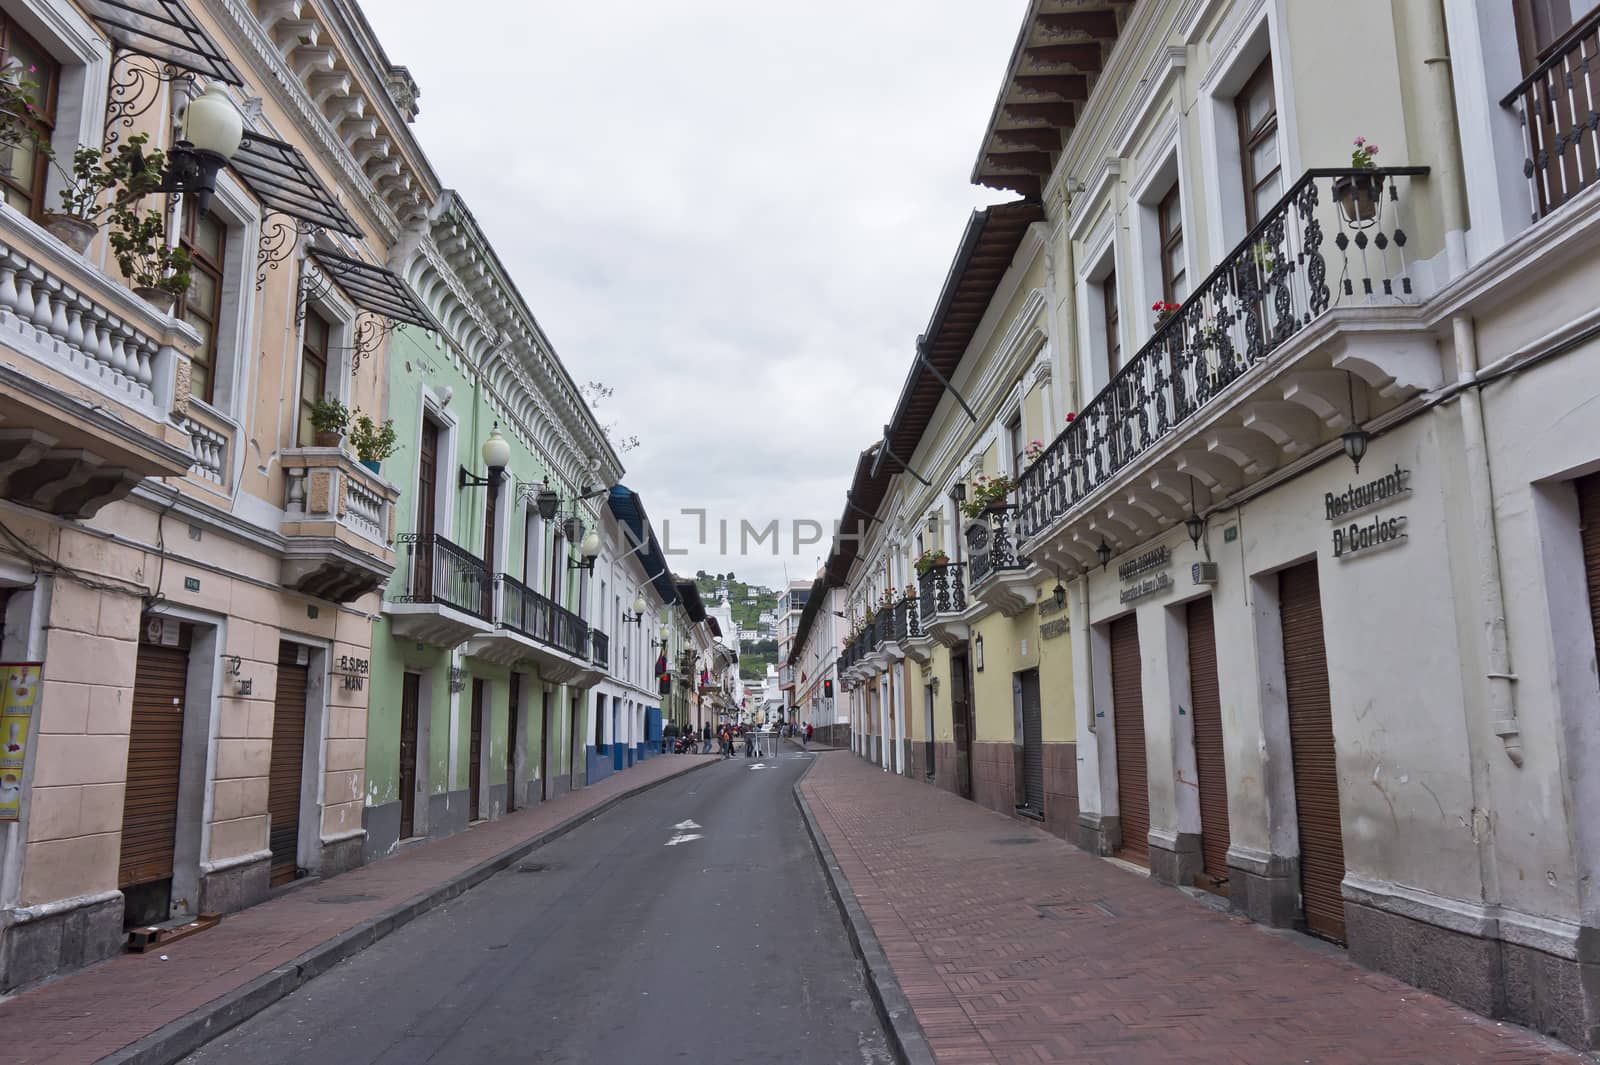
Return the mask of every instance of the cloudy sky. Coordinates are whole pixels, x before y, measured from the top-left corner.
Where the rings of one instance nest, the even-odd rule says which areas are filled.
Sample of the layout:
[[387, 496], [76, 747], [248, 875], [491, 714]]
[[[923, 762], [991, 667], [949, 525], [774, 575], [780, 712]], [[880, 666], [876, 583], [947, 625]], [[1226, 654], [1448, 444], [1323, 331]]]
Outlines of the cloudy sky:
[[[793, 522], [813, 520], [832, 530], [857, 456], [887, 421], [971, 209], [1006, 198], [967, 181], [1027, 0], [816, 0], [782, 5], [736, 0], [620, 0], [604, 4], [546, 0], [373, 0], [364, 6], [392, 61], [409, 67], [422, 90], [417, 132], [445, 184], [461, 190], [576, 381], [600, 380], [616, 389], [598, 413], [641, 444], [624, 455], [627, 485], [638, 491], [679, 572], [728, 570], [765, 583], [812, 575], [827, 544], [793, 545]], [[784, 532], [778, 558], [768, 541], [742, 555], [738, 540], [742, 519], [760, 529], [776, 519]], [[709, 532], [705, 546], [683, 508], [704, 508]], [[723, 556], [717, 529], [726, 520], [730, 542]]]

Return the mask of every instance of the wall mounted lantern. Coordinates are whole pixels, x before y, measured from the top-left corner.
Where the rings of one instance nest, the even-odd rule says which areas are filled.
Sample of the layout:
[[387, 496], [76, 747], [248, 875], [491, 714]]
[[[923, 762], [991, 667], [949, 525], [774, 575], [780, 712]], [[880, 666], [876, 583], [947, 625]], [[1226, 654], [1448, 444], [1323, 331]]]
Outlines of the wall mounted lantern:
[[1185, 520], [1186, 530], [1193, 545], [1198, 548], [1205, 529], [1205, 521], [1198, 513], [1195, 501], [1194, 479], [1191, 475], [1191, 513]]
[[1341, 434], [1341, 440], [1345, 453], [1351, 460], [1357, 474], [1371, 437], [1369, 433], [1357, 423], [1353, 390], [1353, 376], [1346, 370], [1351, 427]]
[[576, 560], [569, 556], [567, 560], [570, 569], [592, 571], [601, 547], [599, 533], [595, 530], [591, 530], [583, 537], [578, 549], [580, 558]]
[[207, 213], [216, 185], [217, 174], [239, 148], [243, 135], [243, 117], [231, 101], [220, 83], [214, 82], [202, 94], [190, 102], [186, 108], [181, 136], [167, 153], [167, 169], [156, 191], [192, 195], [198, 215], [202, 217]]
[[511, 456], [510, 446], [500, 433], [496, 423], [481, 448], [481, 455], [488, 474], [484, 477], [473, 474], [463, 466], [459, 469], [458, 487], [488, 487], [491, 496], [497, 495], [500, 483], [505, 479], [505, 471], [510, 462]]
[[1106, 568], [1112, 555], [1112, 549], [1103, 536], [1102, 539], [1096, 550], [1096, 555], [1100, 563], [1102, 570]]
[[622, 623], [640, 625], [642, 622], [647, 604], [642, 591], [634, 600], [632, 613], [625, 611], [622, 616]]

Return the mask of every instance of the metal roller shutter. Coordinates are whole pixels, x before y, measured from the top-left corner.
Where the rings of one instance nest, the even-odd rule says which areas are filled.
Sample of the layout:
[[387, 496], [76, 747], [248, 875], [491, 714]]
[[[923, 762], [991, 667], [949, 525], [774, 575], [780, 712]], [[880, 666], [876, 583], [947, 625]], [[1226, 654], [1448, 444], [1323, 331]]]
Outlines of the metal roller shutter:
[[1279, 573], [1279, 594], [1284, 652], [1290, 741], [1300, 847], [1300, 871], [1303, 908], [1309, 932], [1342, 944], [1345, 940], [1345, 913], [1340, 887], [1345, 870], [1335, 748], [1317, 569], [1312, 561]]
[[1113, 715], [1118, 783], [1117, 787], [1122, 844], [1116, 855], [1130, 861], [1148, 865], [1148, 836], [1150, 824], [1140, 653], [1136, 616], [1130, 615], [1111, 623], [1111, 648]]
[[1576, 484], [1579, 502], [1580, 526], [1593, 631], [1595, 635], [1596, 653], [1600, 657], [1600, 473], [1577, 480]]
[[1042, 720], [1039, 675], [1038, 670], [1027, 670], [1020, 675], [1023, 741], [1024, 799], [1029, 810], [1042, 816], [1044, 812], [1044, 779], [1042, 749]]
[[269, 846], [271, 853], [270, 881], [273, 886], [294, 881], [298, 866], [298, 848], [309, 667], [296, 661], [307, 652], [302, 646], [281, 641], [276, 687], [269, 773]]
[[1217, 666], [1213, 604], [1209, 597], [1190, 602], [1186, 608], [1193, 739], [1198, 779], [1198, 796], [1202, 829], [1201, 840], [1202, 870], [1198, 885], [1207, 890], [1217, 890], [1227, 883], [1229, 874], [1226, 857], [1230, 841], [1227, 785]]
[[169, 879], [173, 871], [188, 655], [186, 625], [178, 648], [141, 643], [137, 652], [118, 878], [118, 889]]

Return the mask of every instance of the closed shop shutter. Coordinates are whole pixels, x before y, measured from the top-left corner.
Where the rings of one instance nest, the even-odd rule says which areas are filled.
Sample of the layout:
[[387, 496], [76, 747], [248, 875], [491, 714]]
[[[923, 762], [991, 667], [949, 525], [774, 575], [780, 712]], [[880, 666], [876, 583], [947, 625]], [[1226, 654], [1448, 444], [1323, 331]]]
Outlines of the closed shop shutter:
[[296, 662], [308, 652], [300, 645], [281, 641], [275, 698], [272, 741], [269, 771], [269, 846], [271, 853], [270, 882], [275, 886], [295, 880], [298, 863], [298, 848], [305, 741], [305, 722], [309, 668]]
[[1218, 890], [1228, 882], [1227, 855], [1229, 845], [1228, 798], [1217, 666], [1213, 605], [1210, 597], [1190, 602], [1187, 607], [1187, 623], [1192, 725], [1198, 783], [1198, 796], [1201, 819], [1202, 872], [1199, 885], [1208, 890]]
[[1335, 748], [1318, 579], [1315, 561], [1280, 572], [1279, 589], [1291, 753], [1300, 847], [1300, 872], [1303, 907], [1308, 931], [1341, 944], [1345, 941], [1345, 913], [1340, 887], [1345, 870]]
[[1149, 803], [1142, 696], [1141, 664], [1136, 616], [1130, 615], [1111, 623], [1111, 647], [1113, 714], [1118, 782], [1117, 789], [1122, 840], [1118, 857], [1148, 865]]
[[469, 778], [469, 820], [475, 821], [480, 818], [481, 788], [481, 753], [484, 707], [484, 680], [474, 679], [472, 685], [468, 776]]
[[1023, 736], [1024, 800], [1029, 810], [1042, 816], [1044, 812], [1044, 783], [1042, 742], [1041, 696], [1038, 670], [1029, 670], [1020, 674]]
[[187, 629], [184, 625], [179, 647], [140, 643], [137, 654], [117, 887], [124, 888], [170, 879], [173, 869], [179, 788], [185, 694], [188, 664]]
[[1595, 637], [1597, 656], [1600, 656], [1600, 473], [1577, 480], [1577, 490], [1579, 499], [1580, 525], [1593, 630]]

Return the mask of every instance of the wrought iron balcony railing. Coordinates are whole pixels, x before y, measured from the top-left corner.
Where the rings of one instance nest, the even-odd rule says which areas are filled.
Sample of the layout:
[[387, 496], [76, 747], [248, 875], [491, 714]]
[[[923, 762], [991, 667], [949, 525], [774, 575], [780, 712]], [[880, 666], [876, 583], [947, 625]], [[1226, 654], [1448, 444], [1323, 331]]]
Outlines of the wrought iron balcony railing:
[[1254, 371], [1268, 356], [1327, 311], [1340, 304], [1406, 302], [1413, 298], [1400, 186], [1427, 168], [1321, 169], [1306, 172], [1179, 308], [1019, 478], [1016, 541], [1032, 538], [1212, 401], [1235, 381]]
[[489, 621], [493, 611], [493, 579], [483, 561], [439, 534], [401, 534], [395, 539], [407, 549], [407, 582], [405, 594], [394, 597], [395, 602], [443, 605]]
[[897, 639], [902, 640], [918, 638], [922, 635], [919, 616], [920, 597], [911, 597], [907, 596], [896, 606], [896, 623]]
[[591, 630], [591, 661], [602, 668], [609, 670], [609, 635], [598, 630]]
[[1002, 504], [991, 508], [978, 518], [969, 522], [966, 531], [968, 567], [971, 586], [975, 588], [995, 573], [1025, 569], [1028, 563], [1017, 554], [1013, 537], [1017, 508], [1016, 504]]
[[941, 615], [960, 612], [966, 609], [965, 591], [962, 581], [962, 563], [944, 563], [931, 566], [919, 578], [919, 625], [922, 632]]
[[1516, 110], [1522, 126], [1526, 156], [1522, 167], [1529, 184], [1533, 220], [1542, 218], [1600, 179], [1600, 142], [1596, 117], [1600, 110], [1600, 72], [1594, 61], [1600, 49], [1600, 8], [1570, 29], [1562, 43], [1501, 101], [1501, 106]]

